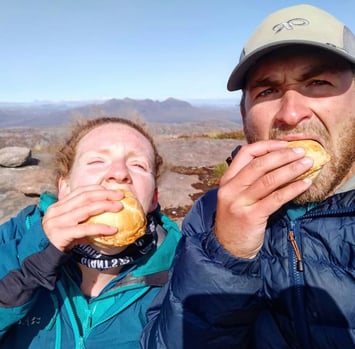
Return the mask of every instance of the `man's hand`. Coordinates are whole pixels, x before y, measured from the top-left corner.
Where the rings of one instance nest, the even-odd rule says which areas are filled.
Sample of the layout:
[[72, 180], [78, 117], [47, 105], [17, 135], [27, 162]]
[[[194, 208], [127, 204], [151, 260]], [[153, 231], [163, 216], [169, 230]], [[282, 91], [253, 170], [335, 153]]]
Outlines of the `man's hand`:
[[302, 148], [288, 149], [287, 142], [279, 141], [262, 141], [251, 144], [244, 145], [238, 153], [221, 179], [217, 197], [217, 208], [215, 226], [215, 234], [220, 243], [233, 255], [243, 258], [254, 258], [263, 245], [265, 229], [269, 216], [276, 211], [283, 205], [296, 197], [308, 189], [312, 182], [308, 179], [292, 182], [296, 177], [310, 168], [313, 162], [310, 158], [304, 157], [305, 152]]

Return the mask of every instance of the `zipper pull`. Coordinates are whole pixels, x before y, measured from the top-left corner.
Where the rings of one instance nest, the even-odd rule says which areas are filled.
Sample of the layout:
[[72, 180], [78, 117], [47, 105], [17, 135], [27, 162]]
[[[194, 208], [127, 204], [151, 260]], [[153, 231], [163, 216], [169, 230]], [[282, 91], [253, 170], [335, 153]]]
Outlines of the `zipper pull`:
[[300, 252], [299, 248], [295, 239], [293, 230], [290, 230], [289, 232], [289, 236], [290, 242], [295, 254], [297, 260], [296, 267], [297, 271], [302, 272], [304, 271], [304, 266], [301, 253]]

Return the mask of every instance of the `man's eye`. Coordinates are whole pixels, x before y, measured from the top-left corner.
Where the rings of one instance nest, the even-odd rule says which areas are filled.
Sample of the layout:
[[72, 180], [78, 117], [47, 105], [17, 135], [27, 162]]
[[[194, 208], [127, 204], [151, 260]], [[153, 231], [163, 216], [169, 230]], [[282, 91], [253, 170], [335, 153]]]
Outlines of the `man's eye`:
[[329, 85], [330, 83], [328, 81], [324, 80], [314, 80], [312, 81], [311, 81], [310, 85], [322, 86], [323, 85]]
[[266, 97], [270, 95], [274, 92], [274, 89], [270, 88], [263, 90], [260, 92], [259, 92], [257, 96], [260, 97]]

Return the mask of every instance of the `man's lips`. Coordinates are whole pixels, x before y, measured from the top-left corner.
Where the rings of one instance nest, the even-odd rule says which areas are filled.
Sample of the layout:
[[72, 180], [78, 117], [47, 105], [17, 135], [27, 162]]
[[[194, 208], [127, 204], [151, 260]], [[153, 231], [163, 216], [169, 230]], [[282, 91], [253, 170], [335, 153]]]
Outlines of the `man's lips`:
[[280, 137], [279, 140], [291, 142], [290, 141], [308, 140], [312, 140], [317, 142], [322, 145], [322, 143], [318, 136], [314, 135], [310, 135], [302, 134], [303, 135], [297, 134], [293, 134], [295, 135], [287, 135], [283, 137]]

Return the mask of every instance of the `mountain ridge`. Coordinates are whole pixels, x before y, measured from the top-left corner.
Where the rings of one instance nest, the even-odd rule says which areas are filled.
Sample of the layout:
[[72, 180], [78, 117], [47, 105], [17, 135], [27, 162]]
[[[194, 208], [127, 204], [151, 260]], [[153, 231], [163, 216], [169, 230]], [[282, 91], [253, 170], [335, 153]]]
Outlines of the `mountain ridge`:
[[127, 97], [123, 99], [118, 99], [114, 98], [98, 102], [54, 103], [49, 102], [28, 104], [4, 103], [0, 103], [0, 127], [4, 128], [13, 127], [18, 127], [59, 126], [69, 122], [74, 119], [80, 117], [84, 117], [91, 118], [101, 116], [118, 116], [136, 119], [142, 119], [149, 123], [178, 123], [212, 121], [218, 122], [224, 120], [231, 121], [241, 125], [241, 120], [238, 106], [195, 106], [188, 102], [171, 97], [165, 100], [161, 101], [149, 99], [133, 99]]

